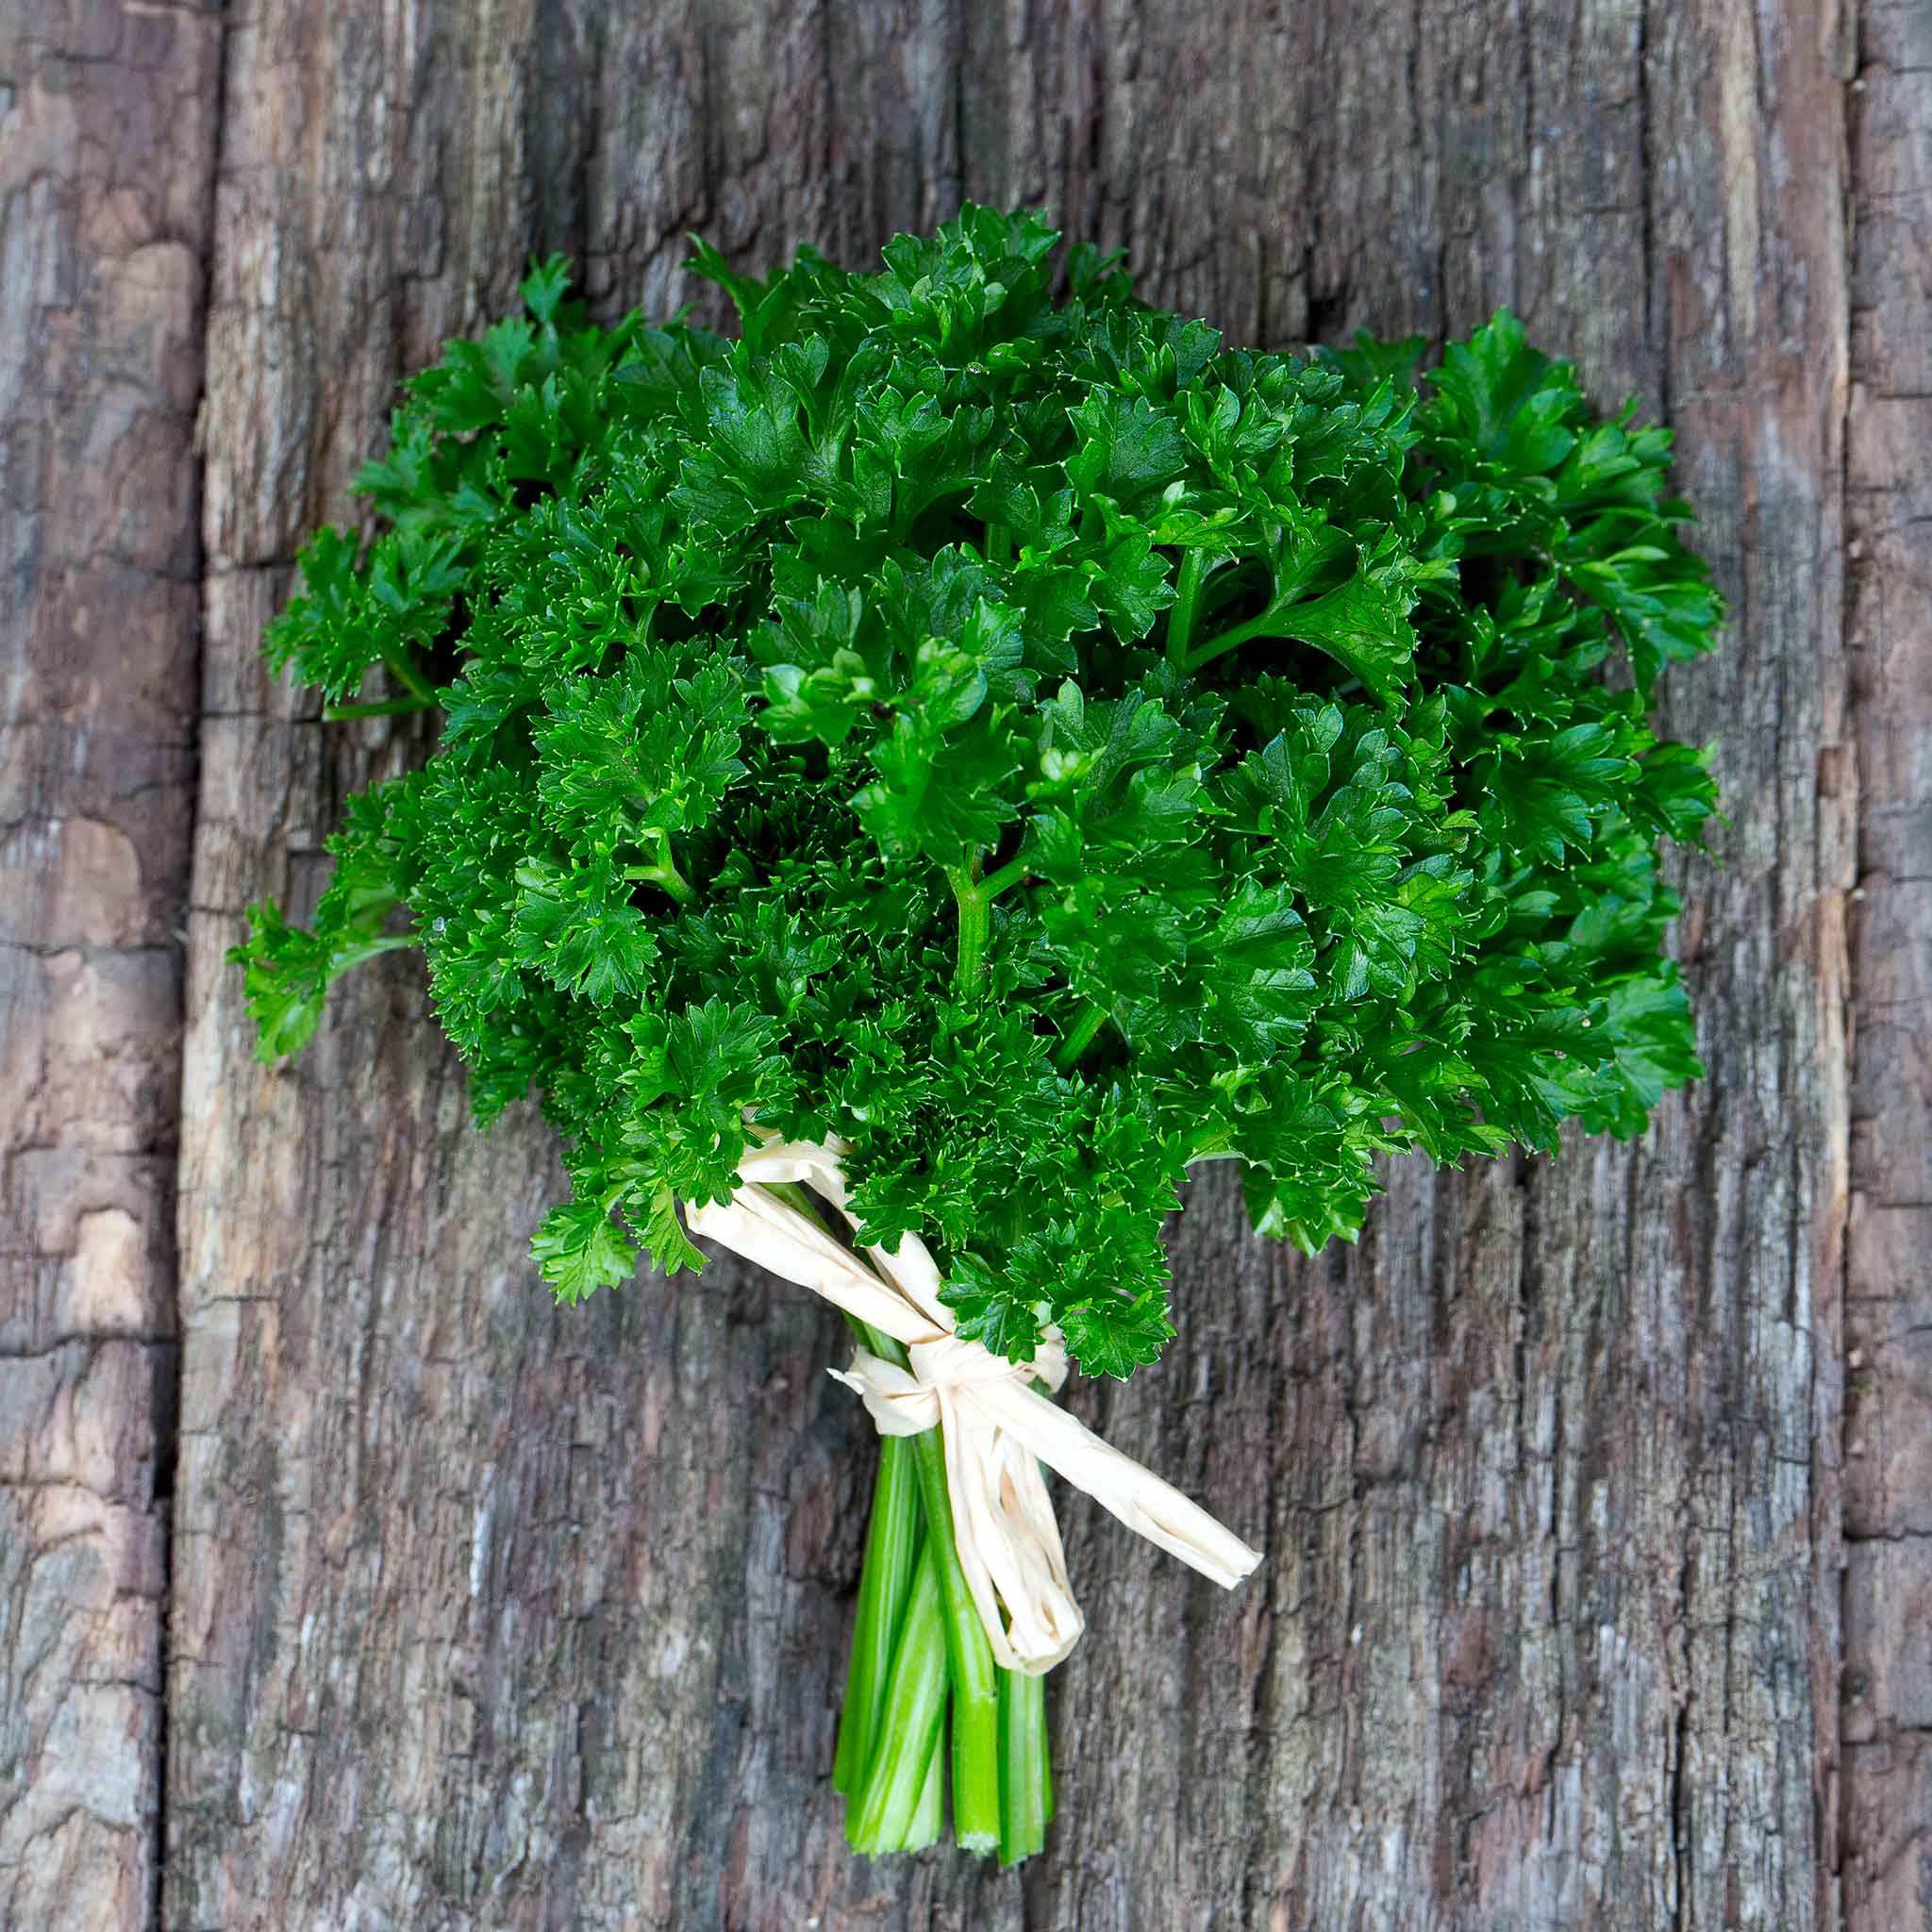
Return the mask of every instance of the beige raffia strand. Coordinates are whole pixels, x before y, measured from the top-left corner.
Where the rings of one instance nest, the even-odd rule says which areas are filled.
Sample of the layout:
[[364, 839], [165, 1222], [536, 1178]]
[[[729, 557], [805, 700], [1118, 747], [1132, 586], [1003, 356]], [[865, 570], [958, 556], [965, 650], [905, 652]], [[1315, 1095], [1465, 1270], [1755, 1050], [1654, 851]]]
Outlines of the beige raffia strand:
[[748, 1150], [740, 1167], [741, 1187], [728, 1202], [686, 1211], [691, 1228], [781, 1276], [809, 1289], [908, 1348], [909, 1372], [858, 1348], [848, 1372], [831, 1372], [861, 1395], [880, 1432], [906, 1436], [940, 1425], [960, 1564], [998, 1663], [1031, 1674], [1043, 1673], [1072, 1651], [1085, 1622], [1071, 1595], [1060, 1538], [1039, 1463], [1044, 1461], [1139, 1533], [1228, 1589], [1253, 1571], [1261, 1557], [1175, 1489], [1107, 1443], [1029, 1385], [1036, 1376], [1057, 1391], [1067, 1370], [1059, 1341], [1047, 1341], [1032, 1364], [1016, 1365], [955, 1334], [953, 1316], [940, 1299], [941, 1275], [924, 1243], [908, 1233], [894, 1255], [868, 1247], [869, 1267], [808, 1217], [768, 1191], [771, 1184], [805, 1183], [843, 1214], [848, 1209], [839, 1145], [768, 1140]]

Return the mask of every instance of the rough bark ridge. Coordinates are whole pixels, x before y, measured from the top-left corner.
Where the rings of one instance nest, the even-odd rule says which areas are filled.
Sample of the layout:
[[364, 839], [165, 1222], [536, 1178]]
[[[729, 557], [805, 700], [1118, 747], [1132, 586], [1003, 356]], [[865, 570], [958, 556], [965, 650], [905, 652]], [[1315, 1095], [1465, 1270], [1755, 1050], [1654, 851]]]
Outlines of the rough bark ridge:
[[183, 10], [25, 8], [0, 4], [0, 1926], [127, 1932], [151, 1924], [158, 1883], [168, 1450], [175, 1395], [174, 1201], [185, 903], [194, 781], [194, 683], [200, 563], [193, 422], [204, 369], [201, 317], [213, 186], [219, 31], [210, 18]]
[[1846, 1291], [1845, 1890], [1852, 1923], [1881, 1926], [1932, 1925], [1932, 337], [1927, 330], [1932, 243], [1932, 19], [1922, 7], [1875, 6], [1863, 9], [1853, 109], [1852, 390], [1847, 450], [1848, 628], [1860, 792], [1858, 876], [1854, 913], [1851, 1206]]
[[[1, 697], [0, 1004], [0, 1923], [193, 1928], [925, 1925], [1512, 1927], [1840, 1924], [1840, 1317], [1848, 1275], [1857, 1369], [1847, 1491], [1847, 1904], [1872, 1932], [1926, 1919], [1930, 1690], [1911, 1639], [1925, 1600], [1924, 1148], [1924, 35], [1905, 8], [1867, 14], [1852, 171], [1861, 208], [1848, 294], [1843, 97], [1853, 37], [1832, 2], [1271, 8], [906, 0], [608, 8], [581, 0], [291, 0], [235, 15], [107, 4], [0, 36], [0, 281], [6, 616], [24, 642]], [[1226, 1598], [1073, 1501], [1062, 1511], [1091, 1631], [1054, 1691], [1062, 1812], [1048, 1858], [1003, 1874], [951, 1855], [870, 1867], [846, 1857], [825, 1775], [872, 1457], [862, 1417], [824, 1375], [838, 1324], [804, 1298], [729, 1268], [552, 1312], [524, 1254], [555, 1167], [533, 1119], [475, 1138], [407, 958], [369, 969], [292, 1073], [258, 1070], [226, 948], [254, 895], [311, 896], [342, 792], [421, 750], [386, 724], [324, 729], [264, 677], [256, 653], [298, 545], [379, 437], [395, 378], [503, 309], [529, 251], [569, 249], [602, 308], [677, 306], [687, 228], [754, 262], [808, 240], [847, 260], [950, 212], [960, 195], [1046, 203], [1066, 227], [1127, 247], [1147, 291], [1253, 341], [1466, 326], [1507, 301], [1615, 399], [1670, 412], [1737, 637], [1669, 690], [1672, 729], [1716, 744], [1730, 816], [1722, 869], [1686, 863], [1680, 936], [1710, 1074], [1633, 1150], [1588, 1144], [1462, 1178], [1398, 1165], [1361, 1249], [1300, 1266], [1247, 1239], [1224, 1174], [1199, 1185], [1174, 1237], [1181, 1347], [1161, 1370], [1074, 1397], [1084, 1415], [1270, 1550], [1265, 1574]], [[168, 1633], [166, 1865], [151, 1911], [160, 1568], [153, 1393], [171, 1333], [170, 1155], [197, 572], [205, 624], [180, 1143], [181, 1430]], [[200, 557], [190, 434], [215, 154]], [[1845, 483], [1860, 555], [1840, 609]], [[1849, 990], [1843, 910], [1862, 881]]]

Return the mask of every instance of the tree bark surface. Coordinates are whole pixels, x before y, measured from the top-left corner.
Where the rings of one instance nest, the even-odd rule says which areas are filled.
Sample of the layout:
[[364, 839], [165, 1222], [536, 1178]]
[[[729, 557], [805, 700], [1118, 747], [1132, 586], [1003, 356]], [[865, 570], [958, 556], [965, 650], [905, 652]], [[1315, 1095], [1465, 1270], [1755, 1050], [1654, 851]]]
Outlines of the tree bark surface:
[[[127, 705], [131, 651], [167, 692], [85, 796], [56, 698], [9, 683], [0, 920], [30, 908], [5, 982], [6, 1292], [0, 1306], [0, 1922], [229, 1932], [275, 1927], [1514, 1927], [1932, 1926], [1932, 1578], [1926, 1049], [1927, 477], [1924, 9], [1719, 0], [1362, 7], [693, 0], [640, 9], [565, 0], [286, 0], [233, 11], [100, 7], [183, 104], [166, 162], [198, 189], [164, 225], [67, 227], [45, 185], [132, 121], [99, 74], [75, 86], [106, 130], [0, 149], [8, 314], [75, 309], [15, 270], [21, 236], [53, 236], [99, 285], [140, 237], [183, 250], [180, 284], [139, 281], [141, 329], [56, 383], [0, 336], [0, 419], [67, 445], [145, 542], [8, 458], [8, 597], [53, 610], [57, 530], [100, 598], [45, 661]], [[559, 1177], [534, 1110], [476, 1136], [409, 956], [366, 968], [293, 1069], [260, 1069], [227, 950], [254, 897], [312, 903], [343, 795], [425, 749], [392, 720], [324, 727], [258, 661], [298, 546], [380, 441], [397, 379], [506, 310], [531, 253], [567, 250], [601, 314], [711, 300], [681, 269], [687, 230], [758, 266], [806, 242], [854, 263], [961, 198], [1044, 204], [1068, 231], [1126, 249], [1144, 292], [1256, 343], [1466, 329], [1507, 302], [1610, 404], [1667, 414], [1733, 623], [1722, 653], [1666, 680], [1666, 724], [1715, 751], [1730, 823], [1674, 875], [1707, 1080], [1663, 1105], [1647, 1137], [1454, 1174], [1396, 1162], [1361, 1245], [1304, 1263], [1249, 1237], [1229, 1177], [1208, 1170], [1174, 1231], [1177, 1344], [1128, 1385], [1078, 1385], [1072, 1407], [1269, 1552], [1247, 1587], [1224, 1595], [1063, 1494], [1069, 1558], [1091, 1628], [1050, 1692], [1059, 1808], [1046, 1857], [1004, 1874], [951, 1851], [870, 1864], [847, 1854], [828, 1774], [874, 1454], [862, 1410], [823, 1373], [842, 1343], [827, 1309], [732, 1262], [552, 1309], [525, 1244]], [[113, 1091], [114, 1221], [46, 1218], [32, 1151], [94, 1144], [46, 1098], [92, 1091]], [[130, 929], [64, 938], [72, 831], [139, 790], [139, 891], [100, 889]], [[184, 921], [187, 965], [114, 1040], [72, 1037], [63, 973], [150, 972]], [[36, 1674], [16, 1635], [52, 1590], [97, 1592]], [[171, 1181], [179, 1073], [179, 1435], [171, 1441], [174, 1252], [149, 1208]], [[125, 1541], [66, 1543], [42, 1516], [50, 1474]], [[163, 399], [124, 455], [66, 399], [130, 422], [118, 379]], [[62, 1795], [73, 1763], [133, 1767], [121, 1812]], [[197, 628], [202, 636], [192, 890], [181, 883]], [[48, 1457], [83, 1394], [99, 1413], [79, 1474]], [[68, 1707], [93, 1727], [78, 1759], [43, 1742]], [[37, 128], [55, 111], [25, 78], [0, 109]], [[130, 1663], [73, 1649], [122, 1618]], [[84, 1290], [145, 1294], [107, 1324]], [[83, 883], [121, 850], [81, 835]], [[186, 438], [201, 385], [200, 483]], [[172, 1480], [172, 1552], [154, 1498]]]
[[158, 1884], [167, 1517], [175, 1370], [175, 1197], [185, 903], [195, 781], [195, 665], [201, 591], [194, 421], [204, 371], [202, 330], [220, 92], [220, 31], [211, 17], [184, 8], [41, 6], [0, 0], [0, 1926], [43, 1932], [138, 1932], [153, 1924]]
[[1861, 821], [1852, 922], [1855, 1030], [1851, 1097], [1851, 1191], [1846, 1284], [1844, 1860], [1846, 1906], [1855, 1924], [1932, 1926], [1932, 12], [1889, 4], [1864, 8], [1851, 118], [1855, 241], [1852, 261], [1852, 387], [1847, 434], [1848, 623]]

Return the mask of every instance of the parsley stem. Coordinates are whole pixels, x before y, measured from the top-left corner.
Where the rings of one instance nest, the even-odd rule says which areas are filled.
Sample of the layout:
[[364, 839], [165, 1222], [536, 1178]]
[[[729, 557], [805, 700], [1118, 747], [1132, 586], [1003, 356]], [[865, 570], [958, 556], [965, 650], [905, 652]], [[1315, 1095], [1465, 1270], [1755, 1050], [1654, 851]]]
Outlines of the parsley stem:
[[625, 868], [623, 876], [639, 882], [657, 886], [681, 906], [691, 904], [695, 894], [675, 866], [648, 865]]
[[390, 641], [379, 647], [379, 656], [386, 666], [425, 707], [435, 705], [434, 693], [418, 675], [406, 651], [401, 645]]
[[631, 874], [658, 885], [678, 906], [688, 906], [693, 902], [695, 893], [675, 864], [667, 831], [659, 829], [657, 835], [658, 855], [658, 863], [652, 867], [635, 869]]
[[985, 556], [990, 562], [1005, 563], [1010, 560], [1012, 550], [1012, 531], [1008, 525], [990, 524], [985, 528], [986, 543]]
[[[961, 1849], [985, 1853], [1000, 1843], [1002, 1813], [998, 1675], [990, 1643], [958, 1557], [941, 1431], [937, 1427], [911, 1438], [927, 1528], [927, 1545], [941, 1591], [954, 1712], [952, 1747], [953, 1804], [956, 1839]], [[889, 1703], [889, 1712], [896, 1719], [896, 1703]]]
[[979, 861], [976, 853], [967, 867], [945, 869], [957, 900], [958, 917], [958, 955], [952, 987], [957, 995], [975, 991], [983, 975], [984, 961], [991, 930], [990, 899], [978, 877]]
[[[925, 1528], [913, 1443], [908, 1439], [883, 1438], [860, 1585], [847, 1691], [833, 1773], [833, 1786], [847, 1797], [847, 1840], [866, 1854], [919, 1849], [937, 1841], [943, 1820], [943, 1714], [929, 1741], [923, 1735], [927, 1717], [922, 1701], [934, 1675], [950, 1687], [950, 1661], [942, 1615], [914, 1618], [911, 1601], [919, 1572], [938, 1561]], [[848, 1322], [862, 1346], [904, 1367], [907, 1353], [895, 1341], [848, 1316]], [[808, 1192], [795, 1184], [769, 1184], [768, 1190], [823, 1227], [826, 1224]], [[912, 1773], [923, 1762], [923, 1774], [913, 1793]]]
[[1176, 599], [1169, 613], [1166, 639], [1166, 654], [1171, 664], [1181, 670], [1189, 669], [1188, 649], [1199, 607], [1208, 560], [1206, 550], [1196, 547], [1186, 551], [1179, 573]]
[[945, 1716], [942, 1711], [941, 1727], [928, 1755], [925, 1777], [910, 1826], [902, 1848], [909, 1852], [924, 1849], [938, 1842], [943, 1829], [946, 1750]]
[[[956, 1837], [961, 1848], [981, 1853], [1001, 1843], [1002, 1808], [999, 1672], [958, 1559], [940, 1428], [903, 1440], [911, 1451], [926, 1530], [925, 1547], [941, 1584], [944, 1645], [953, 1694], [952, 1773]], [[933, 1641], [908, 1609], [895, 1652], [892, 1673], [879, 1718], [874, 1757], [902, 1722], [898, 1685], [901, 1661], [908, 1646]], [[869, 1351], [904, 1368], [910, 1359], [900, 1342], [855, 1321], [853, 1326]], [[868, 1771], [859, 1811], [848, 1820], [848, 1838], [863, 1850], [858, 1832], [865, 1819], [875, 1771]], [[920, 1682], [919, 1671], [908, 1662], [908, 1682]]]
[[325, 706], [321, 716], [325, 722], [336, 722], [371, 717], [402, 715], [436, 708], [436, 700], [428, 697], [408, 697], [378, 702], [352, 704], [333, 704]]
[[[953, 1805], [957, 1840], [963, 1849], [980, 1853], [999, 1847], [1006, 1861], [1026, 1856], [1026, 1849], [1004, 1850], [1008, 1843], [1037, 1849], [1052, 1807], [1041, 1690], [1036, 1706], [1022, 1706], [1025, 1731], [1012, 1747], [1041, 1764], [1038, 1783], [1045, 1801], [1024, 1793], [1011, 1838], [1006, 1829], [1005, 1769], [1002, 1734], [1003, 1679], [1012, 1674], [997, 1667], [958, 1556], [941, 1430], [936, 1427], [912, 1437], [882, 1441], [881, 1460], [896, 1445], [916, 1473], [917, 1501], [926, 1530], [908, 1600], [892, 1645], [891, 1670], [875, 1710], [872, 1759], [847, 1821], [847, 1839], [859, 1851], [899, 1848], [874, 1839], [893, 1826], [908, 1849], [931, 1841], [920, 1836], [932, 1800], [923, 1789], [901, 1819], [914, 1735], [895, 1743], [897, 1734], [923, 1725], [931, 1652], [942, 1649], [951, 1689]], [[907, 1350], [896, 1340], [848, 1316], [849, 1324], [868, 1351], [902, 1368], [910, 1364]], [[942, 1643], [918, 1604], [924, 1576], [929, 1570], [939, 1582]], [[823, 1218], [797, 1184], [769, 1184], [769, 1190], [824, 1225]], [[849, 1757], [842, 1726], [833, 1781]], [[860, 1610], [864, 1615], [868, 1577], [861, 1576]], [[870, 1572], [874, 1544], [869, 1533], [866, 1564]], [[890, 1781], [894, 1789], [874, 1792], [874, 1786]]]
[[1002, 1820], [999, 1857], [1003, 1865], [1015, 1863], [1044, 1849], [1045, 1828], [1052, 1815], [1050, 1774], [1046, 1745], [1044, 1675], [1004, 1670], [1000, 1673], [1000, 1718]]
[[1026, 877], [1031, 870], [1024, 858], [1017, 858], [987, 876], [978, 888], [982, 897], [989, 902]]
[[1055, 1056], [1056, 1066], [1062, 1073], [1070, 1072], [1108, 1021], [1108, 1015], [1107, 1008], [1098, 1003], [1089, 1001], [1075, 1023], [1064, 1037]]
[[1272, 604], [1269, 608], [1243, 623], [1231, 627], [1209, 640], [1188, 658], [1185, 669], [1194, 671], [1256, 637], [1278, 630], [1279, 607]]
[[855, 1801], [859, 1797], [880, 1732], [886, 1689], [892, 1670], [899, 1624], [910, 1588], [923, 1529], [916, 1472], [907, 1439], [882, 1437], [857, 1609], [845, 1698], [832, 1775], [834, 1789]]
[[847, 1835], [855, 1849], [869, 1855], [903, 1849], [918, 1824], [930, 1764], [942, 1729], [948, 1684], [947, 1652], [939, 1636], [946, 1612], [934, 1536], [928, 1534], [915, 1568], [901, 1635], [885, 1695], [887, 1721], [878, 1738], [856, 1808], [848, 1817]]

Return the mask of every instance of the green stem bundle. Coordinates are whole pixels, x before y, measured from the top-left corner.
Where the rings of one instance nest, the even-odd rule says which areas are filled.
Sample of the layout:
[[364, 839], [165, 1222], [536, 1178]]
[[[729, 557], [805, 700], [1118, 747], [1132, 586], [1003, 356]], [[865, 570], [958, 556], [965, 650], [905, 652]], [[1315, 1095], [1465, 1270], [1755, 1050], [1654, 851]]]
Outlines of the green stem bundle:
[[890, 1679], [900, 1622], [909, 1595], [924, 1530], [909, 1441], [886, 1437], [881, 1443], [844, 1706], [833, 1772], [834, 1789], [849, 1796], [864, 1788]]
[[[847, 1800], [846, 1836], [856, 1850], [871, 1855], [923, 1848], [939, 1836], [948, 1714], [954, 1832], [958, 1845], [975, 1854], [997, 1850], [1002, 1863], [1013, 1863], [1041, 1849], [1052, 1807], [1043, 1679], [997, 1666], [957, 1555], [941, 1432], [934, 1428], [912, 1438], [883, 1438], [855, 1625], [847, 1694], [833, 1770], [833, 1785]], [[893, 1340], [855, 1322], [865, 1347], [904, 1366], [906, 1352]]]
[[1001, 1841], [1002, 1806], [998, 1681], [991, 1646], [958, 1557], [940, 1431], [933, 1428], [912, 1439], [928, 1549], [936, 1554], [935, 1573], [942, 1592], [944, 1642], [953, 1695], [953, 1799], [956, 1838], [962, 1848], [977, 1852], [991, 1850]]
[[891, 1660], [870, 1759], [861, 1786], [848, 1795], [847, 1836], [856, 1850], [874, 1855], [911, 1848], [931, 1765], [944, 1724], [949, 1687], [943, 1628], [942, 1594], [930, 1538], [922, 1548]]

